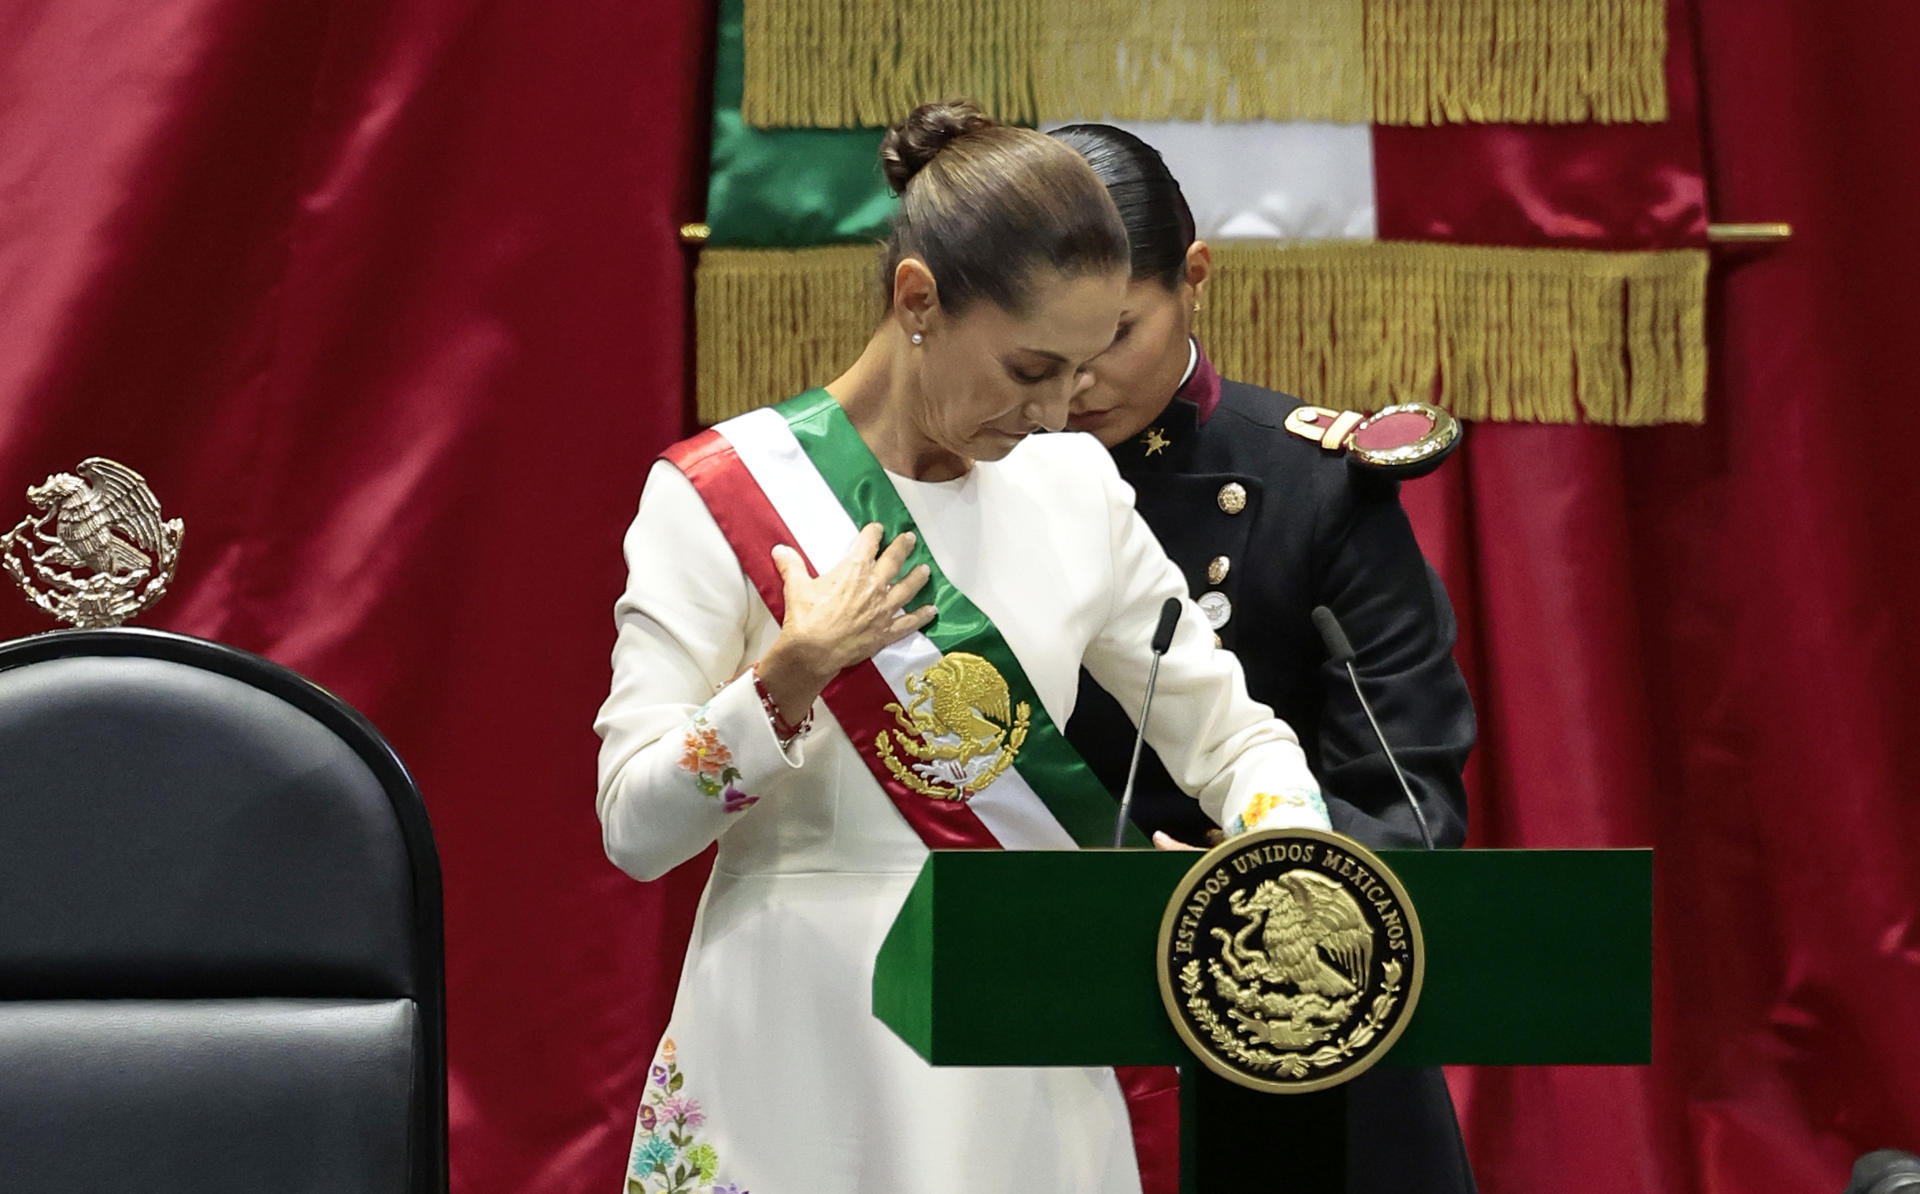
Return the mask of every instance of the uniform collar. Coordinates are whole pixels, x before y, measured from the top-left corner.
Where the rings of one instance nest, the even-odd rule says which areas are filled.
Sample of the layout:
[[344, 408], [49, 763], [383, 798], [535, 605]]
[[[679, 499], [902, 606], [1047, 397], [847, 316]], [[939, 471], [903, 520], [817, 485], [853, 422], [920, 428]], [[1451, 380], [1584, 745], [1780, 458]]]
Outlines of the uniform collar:
[[1183, 400], [1195, 405], [1198, 423], [1204, 424], [1218, 406], [1221, 394], [1221, 377], [1195, 339], [1190, 337], [1190, 361], [1188, 371], [1175, 395], [1175, 400]]
[[1190, 338], [1190, 358], [1187, 372], [1180, 386], [1166, 406], [1146, 430], [1112, 450], [1121, 472], [1180, 471], [1188, 461], [1197, 431], [1219, 405], [1222, 380], [1196, 341]]

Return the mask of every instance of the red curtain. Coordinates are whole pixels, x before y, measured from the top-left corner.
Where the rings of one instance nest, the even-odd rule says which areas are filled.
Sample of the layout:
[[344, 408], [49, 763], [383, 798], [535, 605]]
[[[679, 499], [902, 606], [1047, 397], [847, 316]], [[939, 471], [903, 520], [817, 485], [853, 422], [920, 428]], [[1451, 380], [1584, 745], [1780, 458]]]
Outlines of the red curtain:
[[1488, 846], [1653, 845], [1656, 849], [1656, 1010], [1652, 1068], [1485, 1070], [1452, 1074], [1482, 1188], [1493, 1194], [1553, 1189], [1768, 1194], [1839, 1191], [1851, 1156], [1874, 1146], [1920, 1147], [1920, 793], [1896, 752], [1913, 729], [1917, 637], [1902, 609], [1920, 578], [1912, 537], [1914, 404], [1901, 393], [1920, 312], [1908, 291], [1920, 260], [1910, 225], [1920, 104], [1904, 86], [1904, 56], [1920, 27], [1911, 5], [1696, 0], [1696, 42], [1714, 218], [1792, 221], [1795, 238], [1779, 249], [1716, 251], [1710, 300], [1711, 379], [1707, 425], [1641, 431], [1476, 425], [1458, 462], [1406, 492], [1416, 525], [1463, 613], [1462, 658], [1482, 716], [1470, 844]]
[[[464, 1194], [610, 1190], [617, 1186], [644, 1058], [664, 1020], [701, 865], [644, 888], [604, 863], [592, 811], [592, 713], [603, 691], [618, 547], [648, 459], [684, 426], [688, 261], [674, 227], [699, 214], [711, 17], [698, 5], [512, 0], [13, 0], [0, 25], [0, 524], [25, 514], [24, 487], [95, 452], [141, 468], [188, 530], [178, 591], [145, 621], [265, 652], [366, 709], [415, 767], [432, 809], [447, 877], [455, 1187]], [[1659, 904], [1655, 1065], [1643, 1070], [1484, 1070], [1455, 1075], [1482, 1187], [1493, 1194], [1565, 1189], [1707, 1194], [1837, 1192], [1851, 1154], [1888, 1143], [1920, 1148], [1920, 818], [1903, 760], [1920, 649], [1901, 607], [1920, 579], [1912, 538], [1914, 403], [1903, 386], [1920, 316], [1905, 290], [1920, 270], [1909, 210], [1920, 189], [1920, 103], [1903, 89], [1917, 18], [1896, 0], [1699, 0], [1697, 43], [1714, 218], [1792, 220], [1797, 234], [1783, 249], [1716, 253], [1709, 424], [1638, 431], [1479, 425], [1459, 458], [1406, 498], [1463, 616], [1462, 654], [1484, 718], [1473, 778], [1476, 845], [1655, 845]], [[24, 602], [4, 601], [0, 637], [41, 628]]]
[[[177, 590], [143, 622], [224, 640], [300, 669], [363, 709], [393, 740], [426, 792], [446, 876], [454, 1185], [465, 1194], [617, 1190], [642, 1067], [668, 1007], [697, 880], [643, 889], [605, 862], [593, 809], [594, 711], [606, 687], [612, 600], [625, 577], [617, 546], [652, 456], [682, 433], [689, 261], [675, 228], [701, 210], [712, 20], [700, 4], [525, 0], [13, 0], [0, 6], [0, 526], [26, 514], [25, 486], [98, 452], [139, 468], [187, 528]], [[0, 592], [0, 638], [44, 628], [26, 602]]]

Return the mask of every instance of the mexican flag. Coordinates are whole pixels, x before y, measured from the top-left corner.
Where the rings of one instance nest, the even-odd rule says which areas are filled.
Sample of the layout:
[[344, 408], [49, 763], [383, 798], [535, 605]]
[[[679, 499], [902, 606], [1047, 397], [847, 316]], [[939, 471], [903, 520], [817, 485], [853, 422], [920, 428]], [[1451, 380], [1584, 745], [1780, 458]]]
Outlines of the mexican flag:
[[881, 315], [877, 249], [894, 206], [876, 163], [881, 127], [926, 98], [971, 94], [998, 117], [1048, 127], [1090, 119], [1121, 125], [1162, 151], [1217, 259], [1198, 333], [1221, 372], [1337, 408], [1372, 408], [1419, 398], [1472, 419], [1634, 425], [1704, 419], [1706, 203], [1687, 13], [1657, 0], [1574, 5], [1562, 0], [948, 0], [721, 0], [707, 234], [696, 272], [699, 412], [709, 422], [779, 400], [829, 379], [857, 355]]

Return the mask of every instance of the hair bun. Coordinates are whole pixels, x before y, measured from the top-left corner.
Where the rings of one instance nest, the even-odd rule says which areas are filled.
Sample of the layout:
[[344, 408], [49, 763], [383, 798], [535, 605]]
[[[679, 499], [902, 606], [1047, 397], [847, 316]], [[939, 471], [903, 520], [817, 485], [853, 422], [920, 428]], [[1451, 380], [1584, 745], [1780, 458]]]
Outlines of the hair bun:
[[943, 149], [957, 138], [996, 125], [973, 100], [951, 99], [921, 105], [885, 134], [880, 149], [881, 166], [891, 188], [896, 195], [904, 194], [909, 181]]

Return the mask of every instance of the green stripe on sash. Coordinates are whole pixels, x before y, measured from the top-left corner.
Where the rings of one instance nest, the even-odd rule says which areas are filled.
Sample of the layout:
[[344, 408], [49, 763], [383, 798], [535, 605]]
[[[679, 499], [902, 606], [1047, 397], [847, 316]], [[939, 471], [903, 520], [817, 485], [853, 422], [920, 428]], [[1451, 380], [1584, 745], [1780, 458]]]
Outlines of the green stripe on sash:
[[[990, 619], [950, 582], [920, 536], [907, 564], [927, 564], [931, 574], [925, 593], [939, 613], [924, 633], [943, 653], [966, 651], [988, 660], [1006, 680], [1014, 703], [1027, 702], [1031, 710], [1029, 733], [1013, 765], [1067, 832], [1084, 848], [1110, 845], [1117, 811], [1115, 800], [1051, 720], [1015, 655]], [[912, 517], [884, 470], [830, 394], [817, 388], [777, 406], [807, 455], [857, 526], [879, 522], [886, 543], [913, 525]], [[1145, 837], [1129, 823], [1126, 840], [1128, 845], [1147, 845]]]

